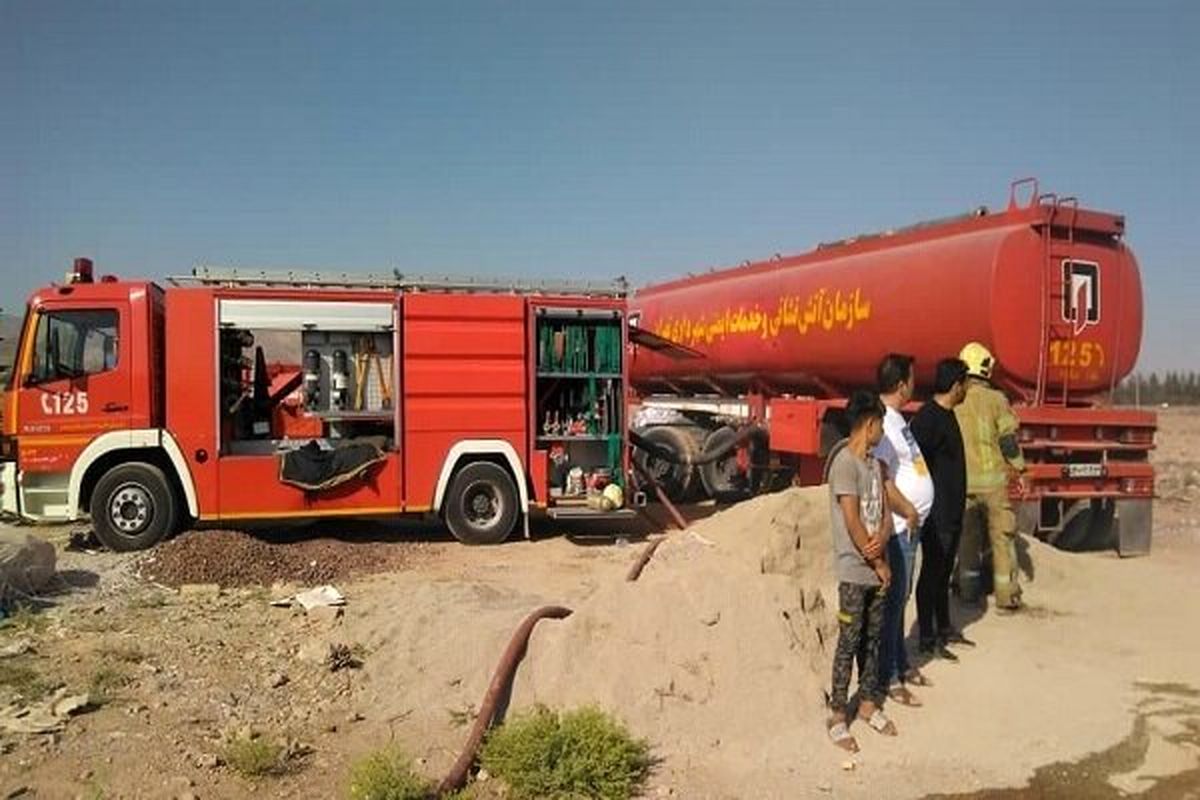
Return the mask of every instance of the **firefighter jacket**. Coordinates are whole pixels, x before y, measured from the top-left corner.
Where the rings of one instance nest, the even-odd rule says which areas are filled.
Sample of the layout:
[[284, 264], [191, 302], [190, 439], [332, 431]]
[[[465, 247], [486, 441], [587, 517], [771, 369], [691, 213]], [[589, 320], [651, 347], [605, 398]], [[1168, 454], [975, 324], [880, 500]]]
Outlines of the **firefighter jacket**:
[[1019, 472], [1025, 471], [1025, 464], [1017, 439], [1018, 421], [1005, 395], [982, 379], [968, 377], [965, 400], [954, 409], [963, 438], [966, 464], [968, 494], [1004, 488], [1008, 484], [1010, 468]]

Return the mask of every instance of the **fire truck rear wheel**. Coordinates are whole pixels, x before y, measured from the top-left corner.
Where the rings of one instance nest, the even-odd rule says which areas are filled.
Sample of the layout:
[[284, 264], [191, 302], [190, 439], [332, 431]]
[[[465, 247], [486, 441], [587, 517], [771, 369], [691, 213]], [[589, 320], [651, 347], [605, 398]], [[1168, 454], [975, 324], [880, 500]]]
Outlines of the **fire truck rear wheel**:
[[517, 523], [519, 498], [516, 488], [508, 473], [502, 467], [490, 462], [476, 462], [467, 465], [458, 471], [451, 483], [445, 501], [445, 521], [454, 537], [463, 543], [475, 545], [498, 544], [508, 539]]
[[137, 462], [125, 464], [112, 468], [99, 479], [91, 494], [90, 511], [96, 536], [107, 547], [115, 551], [134, 551], [151, 547], [174, 529], [178, 515], [176, 496], [165, 474], [155, 465]]

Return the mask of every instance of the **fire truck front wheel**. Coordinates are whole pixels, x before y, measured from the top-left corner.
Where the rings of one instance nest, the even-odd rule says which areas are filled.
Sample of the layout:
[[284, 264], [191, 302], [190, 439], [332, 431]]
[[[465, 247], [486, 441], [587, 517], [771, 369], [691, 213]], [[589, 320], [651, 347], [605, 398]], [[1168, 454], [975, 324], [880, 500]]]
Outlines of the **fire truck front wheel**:
[[507, 539], [515, 527], [518, 516], [518, 493], [507, 471], [492, 462], [475, 462], [465, 466], [457, 472], [451, 483], [445, 500], [444, 515], [447, 526], [456, 539], [467, 544], [498, 544]]
[[178, 515], [176, 496], [162, 470], [151, 464], [138, 462], [122, 464], [111, 469], [100, 478], [91, 494], [90, 511], [96, 536], [104, 545], [115, 551], [133, 551], [151, 547], [173, 530]]

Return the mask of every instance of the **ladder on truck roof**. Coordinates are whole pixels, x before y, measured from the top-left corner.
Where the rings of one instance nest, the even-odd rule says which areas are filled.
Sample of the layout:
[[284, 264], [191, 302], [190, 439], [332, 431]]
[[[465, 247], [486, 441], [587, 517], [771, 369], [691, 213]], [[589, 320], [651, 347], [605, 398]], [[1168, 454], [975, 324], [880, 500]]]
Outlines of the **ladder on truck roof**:
[[409, 275], [400, 271], [356, 273], [340, 271], [319, 271], [198, 266], [187, 276], [173, 276], [170, 280], [178, 285], [199, 283], [203, 285], [242, 286], [250, 285], [278, 287], [356, 289], [366, 288], [437, 292], [470, 292], [610, 297], [623, 298], [628, 294], [628, 284], [624, 276], [608, 281], [534, 280], [487, 277], [444, 275]]

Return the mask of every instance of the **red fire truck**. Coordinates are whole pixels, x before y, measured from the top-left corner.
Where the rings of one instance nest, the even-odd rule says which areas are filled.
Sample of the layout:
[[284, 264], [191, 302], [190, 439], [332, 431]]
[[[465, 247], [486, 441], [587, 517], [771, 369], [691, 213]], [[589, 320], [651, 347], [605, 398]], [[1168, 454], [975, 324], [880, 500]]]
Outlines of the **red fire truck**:
[[915, 355], [918, 390], [930, 388], [936, 363], [972, 340], [985, 344], [999, 361], [993, 380], [1014, 400], [1032, 491], [1014, 495], [1024, 528], [1069, 548], [1115, 539], [1122, 553], [1144, 552], [1149, 547], [1154, 474], [1149, 460], [1157, 421], [1151, 412], [1110, 407], [1105, 400], [1136, 363], [1142, 332], [1142, 295], [1137, 262], [1124, 240], [1123, 216], [1081, 208], [1074, 199], [1040, 194], [1034, 179], [1013, 183], [1007, 208], [998, 214], [979, 208], [969, 214], [818, 246], [811, 252], [700, 274], [639, 290], [630, 300], [630, 323], [697, 351], [694, 359], [668, 359], [635, 346], [630, 377], [644, 408], [636, 439], [649, 470], [677, 497], [738, 496], [773, 484], [773, 476], [796, 476], [802, 484], [820, 483], [824, 454], [839, 437], [839, 416], [849, 390], [874, 386], [876, 365], [888, 351]]
[[624, 284], [530, 284], [380, 275], [309, 274], [203, 269], [165, 284], [94, 276], [91, 261], [79, 258], [64, 282], [35, 292], [30, 298], [5, 398], [0, 456], [3, 510], [32, 521], [67, 521], [90, 515], [98, 537], [113, 550], [139, 549], [188, 524], [348, 516], [440, 515], [456, 538], [473, 544], [503, 541], [538, 508], [553, 516], [630, 515], [623, 496], [628, 460], [624, 398], [627, 378]]

